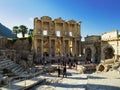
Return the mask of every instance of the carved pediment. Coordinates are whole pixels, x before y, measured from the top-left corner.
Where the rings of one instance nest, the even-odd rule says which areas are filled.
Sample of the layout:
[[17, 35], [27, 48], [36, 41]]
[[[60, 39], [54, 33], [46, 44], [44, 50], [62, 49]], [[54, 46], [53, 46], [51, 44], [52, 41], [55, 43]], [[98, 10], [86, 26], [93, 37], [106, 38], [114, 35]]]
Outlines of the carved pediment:
[[69, 20], [68, 22], [72, 24], [76, 23], [76, 21], [74, 20]]
[[64, 22], [64, 19], [63, 21], [61, 17], [58, 18], [53, 21], [60, 22]]
[[47, 16], [43, 16], [42, 18], [41, 16], [41, 20], [52, 20], [51, 17]]

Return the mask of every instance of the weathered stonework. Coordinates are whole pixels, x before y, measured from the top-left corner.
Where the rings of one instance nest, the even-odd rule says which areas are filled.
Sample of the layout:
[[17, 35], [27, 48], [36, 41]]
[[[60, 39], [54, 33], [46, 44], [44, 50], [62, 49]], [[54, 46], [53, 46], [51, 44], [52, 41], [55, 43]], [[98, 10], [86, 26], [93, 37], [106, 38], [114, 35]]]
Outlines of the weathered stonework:
[[[100, 36], [102, 37], [101, 40], [102, 38], [101, 43], [101, 58], [102, 60], [112, 57], [110, 58], [118, 59], [118, 56], [120, 55], [119, 48], [118, 50], [119, 46], [120, 39], [118, 37], [118, 30], [116, 30], [106, 33], [104, 33]], [[110, 54], [108, 56], [105, 54]]]
[[85, 37], [85, 40], [83, 48], [84, 48], [84, 52], [83, 52], [85, 55], [86, 60], [89, 61], [96, 62], [100, 62], [100, 55], [101, 49], [100, 51], [101, 45], [101, 40], [100, 36], [99, 36], [91, 35], [93, 36], [89, 36]]
[[4, 37], [0, 37], [0, 49], [5, 49], [7, 47], [8, 43], [8, 39]]
[[87, 60], [87, 57], [89, 57], [88, 59], [95, 61], [97, 56], [97, 60], [100, 61], [107, 59], [116, 59], [114, 60], [118, 59], [116, 60], [120, 59], [120, 47], [119, 49], [120, 45], [120, 40], [118, 36], [118, 30], [115, 30], [110, 32], [104, 33], [100, 36], [89, 36], [85, 37], [85, 43], [84, 41], [82, 47], [84, 48], [83, 50], [83, 54], [85, 54]]
[[44, 16], [39, 19], [37, 18], [34, 19], [34, 28], [33, 43], [32, 48], [36, 55], [37, 56], [42, 56], [46, 55], [51, 56], [57, 56], [72, 55], [72, 56], [81, 54], [81, 36], [80, 29], [81, 23], [77, 22], [73, 20], [69, 20], [69, 21], [62, 20], [62, 18], [59, 18], [52, 20], [51, 17], [47, 16]]

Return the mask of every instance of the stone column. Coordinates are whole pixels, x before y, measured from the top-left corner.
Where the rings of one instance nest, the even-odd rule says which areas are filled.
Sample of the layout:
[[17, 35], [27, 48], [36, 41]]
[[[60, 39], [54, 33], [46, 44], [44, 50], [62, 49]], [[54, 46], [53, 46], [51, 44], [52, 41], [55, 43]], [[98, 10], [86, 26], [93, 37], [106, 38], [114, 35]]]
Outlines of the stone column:
[[34, 34], [38, 33], [37, 32], [37, 24], [38, 18], [35, 18], [34, 21]]
[[54, 22], [55, 26], [54, 24], [55, 28], [54, 26], [55, 32], [56, 35], [56, 22], [54, 20]]
[[95, 62], [95, 58], [96, 50], [93, 44], [92, 47], [92, 54], [91, 61], [94, 62]]
[[65, 55], [65, 47], [64, 38], [62, 38], [62, 53], [60, 54]]
[[55, 39], [55, 42], [54, 53], [56, 57], [56, 37]]
[[67, 45], [68, 43], [67, 47], [68, 45], [68, 53], [70, 56], [70, 45], [69, 47], [70, 40], [67, 40]]
[[69, 40], [64, 40], [65, 45], [64, 43], [65, 47], [65, 55], [68, 54], [69, 54]]
[[80, 40], [78, 40], [79, 44], [78, 45], [79, 50], [78, 54], [81, 55], [81, 44]]
[[69, 32], [68, 34], [70, 27], [69, 21], [68, 23], [68, 28], [67, 33], [69, 36]]
[[77, 43], [76, 48], [76, 52], [78, 56], [80, 51], [79, 44], [80, 43], [78, 39], [76, 42]]
[[49, 42], [48, 40], [49, 44], [48, 43], [49, 46], [49, 56], [51, 56], [51, 39], [49, 35]]
[[81, 56], [82, 52], [82, 45], [81, 40], [80, 38], [79, 45], [79, 53]]
[[49, 23], [49, 35], [52, 34], [50, 33], [52, 29], [51, 28], [51, 20]]
[[51, 26], [50, 20], [48, 23], [48, 28], [47, 32], [48, 30], [48, 36], [50, 34]]
[[75, 54], [75, 44], [74, 39], [73, 37], [72, 44], [72, 52], [74, 56]]
[[43, 58], [43, 39], [41, 39], [41, 55]]
[[37, 39], [33, 39], [35, 40], [34, 45], [35, 52], [37, 55]]
[[41, 21], [41, 29], [43, 32], [43, 21]]
[[74, 55], [78, 54], [76, 52], [76, 38], [74, 41]]

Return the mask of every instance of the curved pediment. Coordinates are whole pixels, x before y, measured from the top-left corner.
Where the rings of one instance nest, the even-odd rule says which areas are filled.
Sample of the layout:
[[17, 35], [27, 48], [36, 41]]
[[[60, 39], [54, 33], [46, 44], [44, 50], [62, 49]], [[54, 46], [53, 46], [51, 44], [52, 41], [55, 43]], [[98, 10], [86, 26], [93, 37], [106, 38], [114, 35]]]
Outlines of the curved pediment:
[[77, 22], [74, 20], [69, 20], [68, 22], [72, 24]]
[[53, 21], [60, 22], [64, 22], [64, 19], [63, 21], [61, 17], [58, 18], [57, 18]]
[[43, 16], [42, 15], [41, 20], [52, 20], [52, 18], [48, 16]]

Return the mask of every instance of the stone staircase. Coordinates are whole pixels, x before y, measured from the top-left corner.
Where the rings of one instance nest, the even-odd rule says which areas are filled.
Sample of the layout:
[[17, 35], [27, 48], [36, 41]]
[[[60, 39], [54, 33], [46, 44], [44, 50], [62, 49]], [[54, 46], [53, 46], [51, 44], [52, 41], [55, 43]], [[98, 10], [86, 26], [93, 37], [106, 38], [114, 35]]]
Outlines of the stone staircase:
[[20, 75], [25, 72], [26, 72], [24, 68], [18, 64], [17, 64], [13, 61], [12, 61], [9, 59], [4, 59], [0, 60], [0, 69], [4, 69], [5, 68], [9, 70], [16, 75]]

